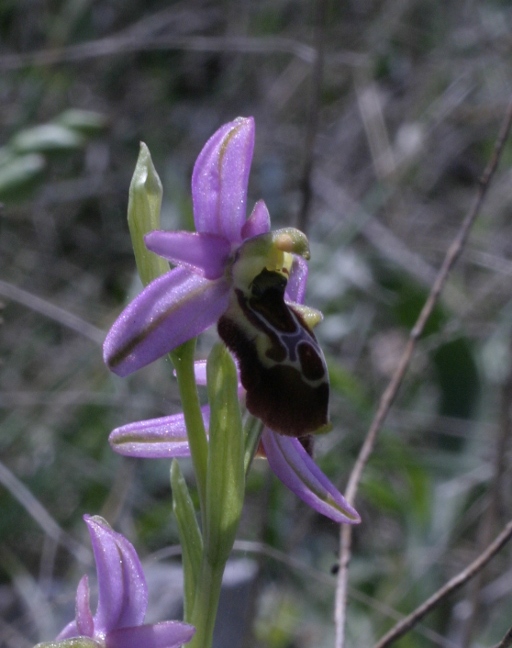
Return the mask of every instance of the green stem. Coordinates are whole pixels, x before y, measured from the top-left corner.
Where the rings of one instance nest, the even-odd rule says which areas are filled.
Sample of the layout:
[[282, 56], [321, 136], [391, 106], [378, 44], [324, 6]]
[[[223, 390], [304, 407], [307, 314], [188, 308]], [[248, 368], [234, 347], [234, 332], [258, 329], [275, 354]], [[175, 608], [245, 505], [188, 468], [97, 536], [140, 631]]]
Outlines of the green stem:
[[208, 454], [208, 444], [198, 396], [194, 372], [195, 338], [185, 343], [172, 352], [171, 357], [176, 370], [176, 374], [180, 393], [192, 461], [197, 483], [202, 518], [203, 524], [206, 499], [206, 485]]
[[211, 648], [216, 617], [222, 582], [222, 578], [225, 566], [224, 562], [218, 565], [211, 565], [204, 555], [201, 567], [201, 573], [199, 583], [196, 592], [196, 597], [193, 612], [188, 622], [195, 626], [196, 633], [191, 641], [187, 644], [187, 648]]

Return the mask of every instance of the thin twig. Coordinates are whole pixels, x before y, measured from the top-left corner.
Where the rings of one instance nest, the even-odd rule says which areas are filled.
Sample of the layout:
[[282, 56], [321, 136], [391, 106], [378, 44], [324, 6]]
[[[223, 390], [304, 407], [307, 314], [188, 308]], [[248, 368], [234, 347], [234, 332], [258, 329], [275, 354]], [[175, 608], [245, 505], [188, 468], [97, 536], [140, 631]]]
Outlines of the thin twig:
[[[462, 223], [457, 235], [448, 249], [442, 265], [437, 275], [427, 299], [412, 330], [398, 366], [388, 386], [382, 396], [376, 413], [348, 481], [345, 498], [353, 505], [362, 474], [372, 452], [380, 429], [396, 396], [412, 357], [417, 342], [433, 310], [453, 266], [461, 253], [475, 219], [478, 215], [499, 161], [512, 124], [512, 100], [508, 107], [495, 144], [491, 158], [480, 180], [478, 190], [473, 203]], [[348, 577], [348, 567], [351, 555], [352, 526], [345, 525], [341, 527], [339, 571], [335, 610], [336, 634], [335, 648], [343, 648], [344, 642]]]
[[[332, 178], [327, 177], [325, 173], [316, 173], [314, 179], [315, 194], [323, 199], [330, 209], [343, 215], [343, 219], [339, 224], [348, 227], [349, 231], [359, 234], [367, 240], [382, 256], [406, 271], [423, 286], [430, 287], [433, 283], [437, 274], [435, 268], [428, 264], [420, 255], [413, 251], [385, 225], [348, 195], [347, 191]], [[333, 227], [332, 234], [334, 235], [337, 230]]]
[[512, 521], [511, 519], [502, 531], [483, 553], [481, 553], [475, 561], [449, 581], [434, 594], [409, 615], [397, 624], [373, 647], [376, 648], [384, 648], [388, 646], [408, 631], [443, 599], [466, 583], [483, 569], [483, 568], [500, 550], [508, 541], [512, 536]]
[[[142, 37], [123, 32], [112, 36], [64, 47], [37, 50], [20, 54], [9, 54], [0, 56], [0, 70], [15, 70], [30, 67], [43, 67], [133, 53], [160, 50], [178, 50], [204, 52], [235, 52], [249, 54], [285, 53], [296, 57], [308, 64], [314, 63], [316, 55], [315, 49], [294, 39], [285, 37], [189, 36], [163, 35], [152, 37], [146, 35]], [[351, 64], [351, 54], [347, 53], [347, 64]], [[354, 54], [354, 64], [358, 64]]]
[[85, 337], [99, 345], [103, 343], [105, 336], [104, 331], [64, 309], [59, 307], [44, 299], [19, 287], [2, 280], [0, 280], [0, 295], [17, 302], [38, 313], [64, 326]]
[[15, 500], [16, 499], [48, 537], [58, 544], [62, 546], [70, 553], [81, 563], [89, 565], [91, 556], [90, 551], [73, 537], [61, 528], [36, 497], [32, 493], [4, 464], [0, 462], [0, 482], [12, 496]]
[[[126, 28], [106, 37], [73, 45], [36, 50], [20, 53], [8, 53], [0, 56], [0, 70], [17, 70], [29, 67], [43, 67], [107, 57], [149, 51], [171, 50], [205, 52], [236, 52], [242, 54], [257, 54], [266, 55], [278, 53], [288, 54], [308, 64], [314, 64], [317, 56], [317, 49], [294, 38], [278, 36], [259, 37], [237, 36], [204, 36], [194, 33], [178, 33], [185, 28], [199, 30], [203, 25], [192, 20], [190, 11], [186, 10], [182, 11], [178, 3], [173, 9], [157, 12], [134, 23]], [[348, 50], [341, 50], [330, 56], [330, 63], [355, 68], [367, 68], [369, 63], [368, 55]]]
[[492, 648], [510, 648], [512, 645], [512, 627], [511, 627], [501, 641]]

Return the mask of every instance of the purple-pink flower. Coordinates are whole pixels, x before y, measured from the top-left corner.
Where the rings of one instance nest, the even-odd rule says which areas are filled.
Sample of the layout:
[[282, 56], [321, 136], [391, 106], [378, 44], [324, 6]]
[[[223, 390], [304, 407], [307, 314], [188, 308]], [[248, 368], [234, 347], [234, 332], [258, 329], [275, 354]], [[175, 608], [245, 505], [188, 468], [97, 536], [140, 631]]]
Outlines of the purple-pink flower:
[[75, 619], [65, 627], [57, 637], [57, 642], [75, 638], [91, 639], [96, 645], [107, 648], [177, 648], [191, 639], [195, 631], [191, 625], [176, 621], [167, 621], [149, 625], [143, 624], [148, 602], [147, 586], [141, 563], [133, 546], [124, 536], [116, 532], [100, 517], [93, 517], [86, 515], [84, 518], [90, 534], [96, 566], [98, 586], [98, 603], [95, 615], [90, 611], [88, 577], [84, 576], [79, 582], [76, 597], [76, 610]]
[[[360, 523], [360, 517], [335, 486], [319, 468], [298, 439], [278, 434], [264, 427], [261, 438], [263, 449], [271, 468], [276, 475], [288, 488], [313, 509], [338, 523]], [[115, 451], [122, 455], [141, 458], [176, 458], [190, 456], [187, 434], [183, 413], [173, 415], [131, 423], [113, 430], [109, 438], [110, 444]], [[196, 362], [196, 377], [198, 384], [206, 384], [206, 362]], [[206, 428], [209, 422], [209, 407], [205, 406], [202, 411]], [[239, 385], [240, 394], [243, 399], [243, 387]]]
[[231, 283], [229, 271], [238, 248], [245, 240], [270, 231], [270, 217], [264, 201], [257, 202], [250, 216], [246, 221], [247, 186], [254, 145], [254, 122], [252, 118], [239, 118], [220, 128], [209, 140], [199, 155], [192, 175], [192, 195], [196, 232], [153, 231], [146, 235], [145, 241], [147, 248], [179, 266], [153, 281], [125, 309], [110, 330], [104, 344], [104, 360], [111, 370], [123, 377], [164, 355], [186, 341], [195, 337], [215, 323], [227, 308]]
[[[266, 251], [259, 257], [259, 243], [270, 230], [270, 216], [263, 201], [257, 202], [250, 216], [246, 221], [247, 186], [254, 144], [254, 122], [252, 118], [239, 118], [222, 127], [212, 136], [198, 156], [192, 176], [192, 194], [196, 232], [175, 232], [153, 231], [145, 236], [147, 248], [178, 266], [149, 284], [126, 308], [111, 328], [104, 345], [104, 360], [115, 373], [126, 375], [162, 356], [200, 333], [219, 320], [228, 307], [235, 275], [247, 271], [252, 278], [264, 269], [269, 261]], [[314, 509], [338, 522], [355, 523], [360, 521], [359, 516], [312, 460], [298, 439], [281, 435], [265, 428], [261, 440], [271, 468], [288, 487]], [[182, 413], [172, 416], [129, 424], [112, 432], [110, 441], [116, 451], [126, 455], [157, 458], [187, 456], [189, 451], [186, 429]], [[285, 296], [287, 301], [300, 311], [304, 298], [308, 267], [300, 254], [293, 254]], [[300, 251], [305, 237], [297, 232], [298, 237], [284, 235], [275, 237], [272, 255]], [[208, 426], [208, 409], [204, 408], [203, 415]], [[245, 265], [237, 264], [241, 257]]]

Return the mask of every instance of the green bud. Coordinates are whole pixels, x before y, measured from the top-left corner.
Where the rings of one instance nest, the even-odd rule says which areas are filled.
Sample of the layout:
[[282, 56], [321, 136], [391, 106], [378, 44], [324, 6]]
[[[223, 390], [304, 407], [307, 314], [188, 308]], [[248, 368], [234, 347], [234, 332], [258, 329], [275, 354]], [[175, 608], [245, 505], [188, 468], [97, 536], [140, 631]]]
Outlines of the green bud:
[[148, 147], [141, 142], [139, 155], [129, 190], [128, 215], [128, 223], [138, 271], [140, 277], [144, 285], [149, 284], [152, 280], [169, 271], [169, 265], [165, 260], [147, 249], [144, 243], [144, 235], [152, 230], [159, 229], [160, 225], [160, 213], [162, 197], [162, 187], [160, 179], [154, 167]]

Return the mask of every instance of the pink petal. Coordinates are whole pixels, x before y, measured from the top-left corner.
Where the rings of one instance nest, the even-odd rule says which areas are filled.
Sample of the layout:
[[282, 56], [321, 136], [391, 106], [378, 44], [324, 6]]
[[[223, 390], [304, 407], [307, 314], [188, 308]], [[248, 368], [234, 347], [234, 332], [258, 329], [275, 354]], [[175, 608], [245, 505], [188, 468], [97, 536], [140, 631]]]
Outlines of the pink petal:
[[224, 274], [231, 249], [230, 243], [224, 238], [215, 234], [191, 232], [172, 232], [155, 230], [145, 235], [145, 244], [148, 249], [173, 263], [186, 267], [207, 279], [218, 279]]
[[304, 300], [308, 273], [308, 265], [304, 258], [295, 255], [285, 294], [287, 300], [301, 304], [303, 304]]
[[85, 574], [79, 582], [76, 593], [75, 612], [75, 619], [62, 630], [57, 637], [56, 641], [78, 637], [94, 637], [94, 622], [89, 603], [89, 593], [88, 578]]
[[186, 341], [198, 335], [214, 323], [227, 308], [229, 287], [226, 281], [222, 280], [211, 282], [183, 268], [175, 268], [149, 284], [125, 309], [114, 323], [108, 334], [104, 344], [104, 360], [111, 370], [121, 376], [127, 375], [159, 358]]
[[269, 232], [271, 224], [269, 212], [263, 200], [261, 200], [256, 203], [250, 216], [244, 224], [241, 232], [243, 240], [262, 234]]
[[222, 236], [232, 243], [241, 241], [241, 231], [246, 219], [246, 204], [248, 180], [253, 151], [255, 126], [253, 118], [239, 118], [222, 126], [208, 141], [197, 158], [192, 177], [192, 193], [195, 225], [198, 232], [206, 232]]
[[277, 434], [265, 428], [262, 435], [262, 441], [269, 464], [273, 471], [283, 483], [308, 505], [317, 511], [338, 523], [349, 523], [354, 524], [360, 522], [360, 516], [318, 467], [305, 450], [298, 439]]
[[177, 648], [182, 645], [189, 642], [195, 632], [195, 628], [188, 624], [176, 621], [168, 621], [151, 625], [146, 625], [121, 629], [109, 633], [106, 639], [106, 648]]
[[92, 614], [90, 609], [89, 598], [88, 576], [84, 575], [78, 584], [76, 598], [76, 622], [78, 634], [82, 636], [93, 637], [94, 629], [94, 623]]
[[120, 534], [113, 531], [103, 519], [85, 515], [84, 519], [88, 527], [91, 539], [96, 566], [98, 582], [98, 607], [94, 619], [95, 635], [107, 633], [114, 629], [142, 624], [147, 609], [147, 586], [141, 563], [133, 546]]
[[[114, 451], [122, 455], [140, 458], [173, 458], [190, 456], [186, 427], [182, 413], [174, 415], [131, 423], [113, 430], [109, 437], [109, 441]], [[202, 410], [206, 428], [209, 423], [209, 409], [206, 405]]]

